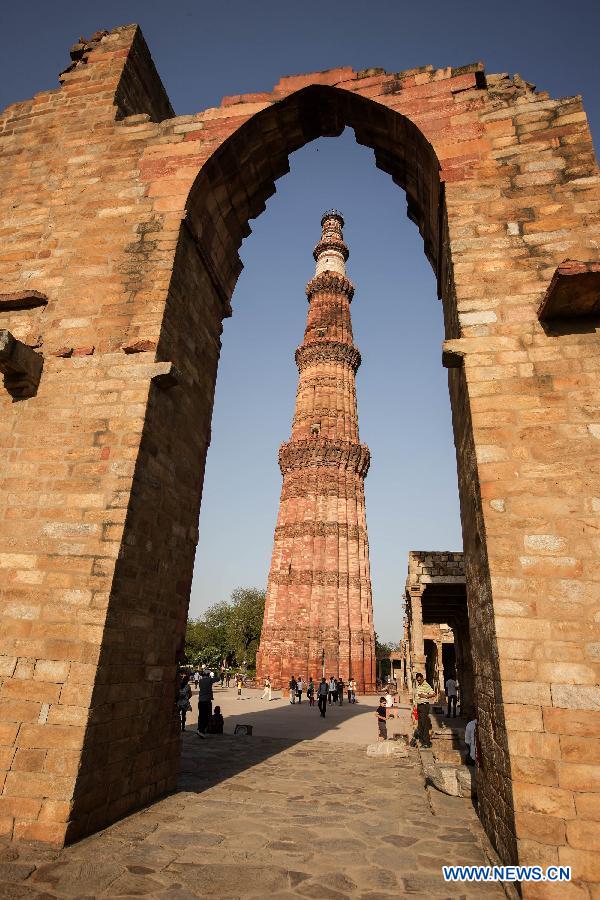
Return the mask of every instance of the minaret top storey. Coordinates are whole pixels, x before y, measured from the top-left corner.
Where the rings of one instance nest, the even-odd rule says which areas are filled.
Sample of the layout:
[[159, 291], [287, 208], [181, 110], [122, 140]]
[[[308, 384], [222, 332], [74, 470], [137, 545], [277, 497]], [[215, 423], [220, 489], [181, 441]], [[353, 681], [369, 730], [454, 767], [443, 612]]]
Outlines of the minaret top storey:
[[[312, 253], [316, 262], [315, 276], [307, 283], [306, 292], [310, 304], [303, 344], [297, 351], [296, 360], [301, 370], [306, 354], [311, 358], [311, 353], [308, 349], [309, 345], [329, 343], [332, 358], [346, 352], [340, 347], [340, 343], [353, 348], [352, 361], [355, 372], [360, 362], [360, 355], [354, 346], [349, 305], [354, 295], [354, 287], [346, 274], [345, 265], [350, 253], [343, 237], [344, 218], [337, 210], [328, 210], [321, 218], [322, 234]], [[325, 352], [324, 345], [321, 352]]]
[[331, 271], [346, 276], [345, 264], [349, 256], [349, 251], [343, 239], [343, 232], [344, 220], [342, 216], [336, 209], [325, 212], [321, 219], [322, 235], [313, 252], [316, 263], [316, 276], [325, 271]]
[[303, 342], [296, 352], [296, 361], [300, 374], [295, 413], [292, 428], [292, 440], [345, 440], [358, 441], [358, 415], [356, 405], [355, 374], [360, 364], [360, 353], [354, 344], [350, 308], [354, 287], [344, 271], [349, 254], [343, 235], [344, 218], [337, 210], [328, 210], [321, 218], [322, 234], [313, 252], [316, 263], [316, 273], [306, 286], [309, 305]]

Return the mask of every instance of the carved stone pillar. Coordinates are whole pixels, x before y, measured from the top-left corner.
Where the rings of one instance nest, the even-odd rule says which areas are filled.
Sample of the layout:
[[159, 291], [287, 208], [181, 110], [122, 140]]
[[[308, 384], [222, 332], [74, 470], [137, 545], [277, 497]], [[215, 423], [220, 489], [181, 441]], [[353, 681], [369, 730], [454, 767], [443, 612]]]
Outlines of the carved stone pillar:
[[409, 628], [410, 672], [410, 686], [414, 686], [414, 678], [417, 672], [425, 672], [425, 657], [423, 631], [422, 610], [422, 589], [418, 586], [411, 586], [408, 594]]
[[444, 691], [445, 687], [444, 683], [443, 662], [442, 656], [443, 652], [443, 643], [441, 639], [435, 641], [436, 651], [435, 682], [432, 686], [434, 690], [438, 693], [438, 699], [442, 700], [444, 696]]
[[459, 691], [461, 710], [461, 715], [468, 715], [474, 706], [474, 685], [473, 668], [469, 634], [468, 618], [462, 618], [455, 621], [453, 628], [455, 637], [456, 659], [456, 675], [459, 685]]

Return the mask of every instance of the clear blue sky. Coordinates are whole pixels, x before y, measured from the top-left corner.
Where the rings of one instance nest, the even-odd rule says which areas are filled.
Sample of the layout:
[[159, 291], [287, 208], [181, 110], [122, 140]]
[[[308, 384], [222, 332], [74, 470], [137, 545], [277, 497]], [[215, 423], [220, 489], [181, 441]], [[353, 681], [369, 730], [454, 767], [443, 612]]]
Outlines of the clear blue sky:
[[[297, 379], [292, 353], [302, 338], [306, 313], [305, 284], [313, 272], [312, 247], [318, 238], [321, 212], [332, 205], [343, 210], [351, 255], [348, 268], [357, 290], [352, 307], [355, 337], [364, 359], [357, 377], [361, 438], [371, 447], [372, 465], [366, 484], [376, 629], [384, 640], [400, 638], [402, 596], [408, 549], [460, 549], [461, 543], [455, 460], [445, 371], [441, 366], [442, 317], [434, 280], [415, 227], [406, 219], [404, 194], [374, 166], [373, 152], [357, 145], [348, 129], [341, 138], [315, 141], [291, 157], [291, 173], [277, 183], [277, 191], [241, 249], [245, 266], [233, 298], [234, 317], [226, 321], [200, 527], [200, 539], [190, 610], [195, 616], [212, 603], [228, 597], [235, 586], [266, 586], [281, 481], [276, 459], [279, 444], [289, 436]], [[502, 4], [346, 0], [335, 4], [263, 0], [256, 2], [95, 2], [5, 3], [0, 10], [0, 107], [56, 85], [58, 72], [68, 64], [68, 47], [81, 35], [131, 22], [140, 23], [177, 115], [217, 105], [223, 95], [268, 90], [284, 75], [349, 65], [356, 69], [379, 65], [392, 72], [420, 65], [457, 66], [482, 59], [488, 72], [517, 72], [556, 98], [581, 93], [594, 131], [600, 129], [599, 5], [595, 2], [506, 2]]]

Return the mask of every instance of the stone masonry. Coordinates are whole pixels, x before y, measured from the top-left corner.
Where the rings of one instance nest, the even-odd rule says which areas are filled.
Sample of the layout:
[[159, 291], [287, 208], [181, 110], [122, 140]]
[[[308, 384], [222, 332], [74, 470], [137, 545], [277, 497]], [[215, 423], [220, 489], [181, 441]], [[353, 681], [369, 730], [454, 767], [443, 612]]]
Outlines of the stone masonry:
[[343, 68], [281, 79], [272, 92], [225, 97], [219, 107], [176, 118], [139, 29], [129, 25], [76, 44], [59, 87], [7, 108], [0, 119], [0, 328], [44, 358], [41, 377], [33, 395], [17, 399], [5, 386], [0, 395], [0, 616], [0, 830], [7, 835], [58, 843], [92, 831], [174, 787], [180, 752], [172, 701], [176, 664], [184, 633], [222, 327], [241, 265], [237, 251], [295, 150], [318, 136], [337, 136], [347, 124], [403, 190], [438, 281], [446, 332], [444, 348], [456, 446], [470, 623], [482, 749], [497, 778], [480, 791], [481, 819], [503, 860], [572, 864], [576, 881], [562, 896], [585, 896], [600, 874], [597, 851], [600, 777], [597, 736], [600, 724], [599, 649], [600, 398], [597, 306], [588, 288], [598, 277], [600, 177], [580, 96], [556, 100], [516, 76], [486, 74], [482, 65], [392, 72]]
[[258, 681], [270, 674], [275, 688], [287, 686], [291, 674], [320, 678], [323, 672], [356, 680], [359, 692], [375, 690], [375, 647], [364, 490], [364, 482], [370, 462], [369, 448], [359, 442], [355, 378], [361, 355], [354, 344], [350, 308], [355, 289], [345, 272], [349, 253], [341, 232], [345, 221], [335, 209], [323, 214], [321, 238], [314, 249], [316, 272], [306, 289], [309, 305], [304, 341], [295, 354], [300, 375], [291, 439], [280, 448], [279, 462], [283, 480], [257, 665]]

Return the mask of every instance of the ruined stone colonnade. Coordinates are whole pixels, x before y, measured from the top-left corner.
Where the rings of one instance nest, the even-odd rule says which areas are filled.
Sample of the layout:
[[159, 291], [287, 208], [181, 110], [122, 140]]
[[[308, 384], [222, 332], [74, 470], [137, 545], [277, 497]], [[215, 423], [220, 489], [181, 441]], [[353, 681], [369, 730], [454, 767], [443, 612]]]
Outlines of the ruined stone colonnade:
[[0, 680], [0, 833], [58, 843], [86, 834], [174, 787], [180, 741], [173, 709], [174, 677], [185, 626], [221, 332], [240, 267], [238, 248], [288, 166], [288, 155], [309, 141], [353, 126], [358, 141], [375, 149], [375, 162], [403, 188], [437, 278], [447, 334], [442, 358], [448, 369], [458, 467], [474, 677], [485, 769], [480, 799], [484, 825], [503, 860], [570, 864], [580, 882], [597, 880], [598, 757], [598, 564], [600, 400], [597, 321], [600, 180], [580, 97], [554, 100], [517, 77], [486, 75], [481, 65], [399, 72], [335, 70], [281, 79], [271, 93], [226, 97], [218, 108], [175, 118], [140, 32], [129, 25], [75, 46], [60, 87], [8, 108], [0, 120], [0, 366], [5, 376], [0, 398]]
[[[414, 677], [419, 670], [428, 677], [440, 701], [445, 697], [445, 682], [442, 650], [444, 637], [440, 629], [442, 622], [451, 627], [452, 664], [446, 676], [453, 675], [459, 682], [462, 715], [470, 716], [474, 707], [473, 667], [467, 604], [466, 584], [463, 553], [444, 551], [410, 551], [405, 596], [405, 632], [404, 649], [406, 662], [405, 675], [408, 686], [414, 684]], [[493, 762], [487, 758], [482, 764], [482, 774], [484, 764]], [[426, 647], [431, 651], [427, 660]], [[475, 596], [471, 604], [478, 604]]]

